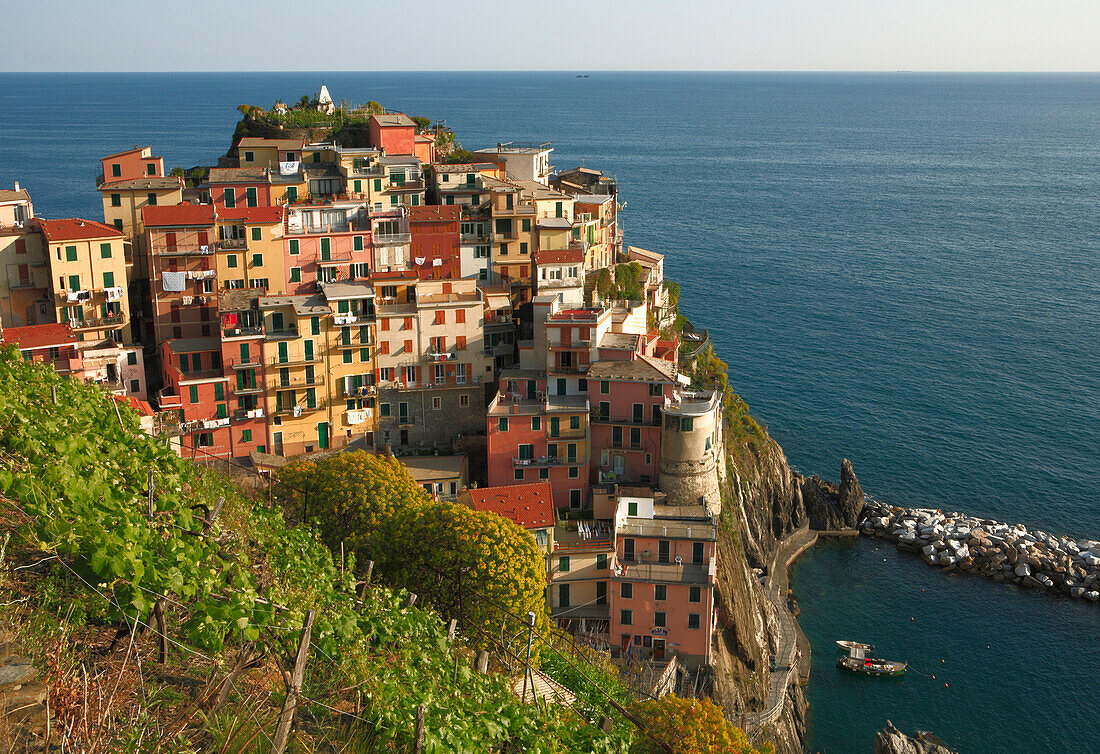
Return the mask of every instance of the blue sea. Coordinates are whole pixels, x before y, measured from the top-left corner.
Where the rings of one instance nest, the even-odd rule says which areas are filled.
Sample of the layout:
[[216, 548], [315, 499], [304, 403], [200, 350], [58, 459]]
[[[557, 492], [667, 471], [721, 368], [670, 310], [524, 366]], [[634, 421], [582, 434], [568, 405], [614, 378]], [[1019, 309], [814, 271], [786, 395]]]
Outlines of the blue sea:
[[[336, 100], [367, 101], [446, 121], [468, 149], [510, 140], [555, 142], [554, 165], [600, 168], [620, 180], [627, 242], [667, 254], [667, 274], [683, 283], [682, 309], [697, 325], [709, 328], [734, 384], [801, 471], [836, 478], [842, 456], [851, 458], [867, 492], [883, 501], [961, 510], [1055, 531], [1100, 539], [1100, 75], [755, 74], [597, 73], [586, 79], [572, 73], [92, 74], [5, 74], [0, 89], [0, 187], [21, 181], [41, 215], [102, 217], [94, 182], [97, 156], [146, 143], [172, 167], [211, 163], [228, 148], [239, 105], [296, 99], [326, 83]], [[815, 547], [795, 568], [793, 584], [803, 607], [802, 623], [816, 650], [810, 686], [812, 751], [870, 751], [873, 733], [888, 717], [904, 729], [931, 728], [962, 752], [1100, 750], [1100, 609], [970, 579], [945, 576], [879, 542], [852, 541]], [[842, 637], [874, 642], [888, 658], [909, 660], [914, 670], [902, 682], [839, 676], [831, 641]]]

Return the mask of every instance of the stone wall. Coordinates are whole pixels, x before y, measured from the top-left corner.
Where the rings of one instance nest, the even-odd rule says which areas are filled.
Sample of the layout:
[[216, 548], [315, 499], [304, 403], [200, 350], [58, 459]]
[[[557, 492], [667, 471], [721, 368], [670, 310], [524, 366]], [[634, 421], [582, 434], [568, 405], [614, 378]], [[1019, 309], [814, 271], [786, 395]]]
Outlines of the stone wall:
[[[457, 440], [470, 435], [485, 435], [486, 415], [483, 386], [479, 385], [456, 387], [434, 387], [414, 389], [379, 388], [377, 401], [379, 408], [378, 430], [375, 435], [376, 446], [383, 450], [388, 443], [396, 451], [403, 447], [410, 448], [450, 450]], [[398, 407], [403, 402], [408, 404], [407, 418], [402, 418]], [[390, 416], [382, 415], [381, 404], [390, 403]], [[436, 409], [434, 399], [439, 399]]]

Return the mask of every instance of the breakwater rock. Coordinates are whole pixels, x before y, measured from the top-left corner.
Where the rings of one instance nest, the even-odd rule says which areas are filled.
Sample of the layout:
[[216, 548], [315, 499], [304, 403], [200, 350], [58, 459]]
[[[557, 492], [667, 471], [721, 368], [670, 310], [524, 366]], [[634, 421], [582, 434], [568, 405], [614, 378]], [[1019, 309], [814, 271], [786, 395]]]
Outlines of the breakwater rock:
[[954, 754], [940, 739], [932, 734], [919, 730], [915, 736], [909, 736], [901, 732], [888, 719], [885, 729], [877, 733], [874, 748], [875, 754]]
[[1007, 582], [1039, 590], [1046, 590], [1100, 603], [1100, 542], [1054, 535], [1041, 531], [941, 510], [904, 508], [871, 501], [864, 506], [859, 530], [862, 535], [894, 540], [899, 549], [917, 553], [929, 564], [945, 570], [984, 575], [998, 582]]
[[864, 494], [850, 461], [846, 458], [841, 463], [841, 481], [839, 486], [815, 476], [805, 477], [795, 474], [799, 494], [807, 516], [810, 528], [820, 531], [851, 529], [855, 526], [864, 504]]

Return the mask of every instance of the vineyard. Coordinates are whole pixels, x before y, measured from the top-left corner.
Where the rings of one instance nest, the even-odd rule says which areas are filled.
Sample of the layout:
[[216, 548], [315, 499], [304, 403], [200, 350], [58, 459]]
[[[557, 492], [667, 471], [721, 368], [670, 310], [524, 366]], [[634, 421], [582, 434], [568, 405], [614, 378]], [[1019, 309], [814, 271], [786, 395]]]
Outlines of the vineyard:
[[[0, 352], [0, 519], [8, 539], [0, 580], [0, 629], [45, 667], [52, 743], [86, 751], [271, 751], [277, 716], [288, 693], [285, 680], [307, 611], [315, 612], [308, 660], [300, 690], [300, 701], [290, 751], [412, 751], [418, 726], [424, 752], [627, 751], [631, 735], [619, 726], [607, 735], [570, 707], [521, 704], [502, 673], [475, 671], [472, 651], [460, 635], [452, 639], [440, 615], [414, 605], [405, 591], [366, 583], [356, 594], [353, 563], [343, 569], [308, 527], [288, 528], [280, 511], [242, 493], [225, 479], [177, 457], [169, 448], [140, 432], [136, 416], [94, 387], [71, 383], [48, 367], [22, 362], [13, 348]], [[168, 652], [159, 658], [162, 632]]]

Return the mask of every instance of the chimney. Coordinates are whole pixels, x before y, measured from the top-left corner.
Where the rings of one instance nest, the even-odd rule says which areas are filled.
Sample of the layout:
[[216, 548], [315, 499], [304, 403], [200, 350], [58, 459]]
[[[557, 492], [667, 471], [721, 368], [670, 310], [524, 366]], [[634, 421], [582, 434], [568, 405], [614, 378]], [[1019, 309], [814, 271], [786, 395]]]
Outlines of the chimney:
[[14, 184], [14, 189], [16, 192], [20, 191], [20, 185], [18, 181], [17, 180]]

